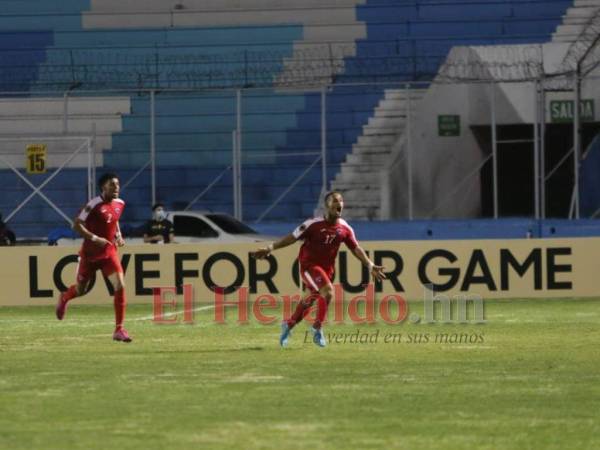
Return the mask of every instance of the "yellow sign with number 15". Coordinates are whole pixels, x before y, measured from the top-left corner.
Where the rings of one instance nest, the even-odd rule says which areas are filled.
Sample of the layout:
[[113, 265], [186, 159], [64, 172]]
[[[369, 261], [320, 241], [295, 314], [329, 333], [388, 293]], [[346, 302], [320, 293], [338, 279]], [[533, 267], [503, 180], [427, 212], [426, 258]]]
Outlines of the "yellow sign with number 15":
[[32, 174], [41, 174], [46, 173], [46, 160], [47, 148], [45, 144], [29, 144], [26, 148], [26, 165], [27, 173]]

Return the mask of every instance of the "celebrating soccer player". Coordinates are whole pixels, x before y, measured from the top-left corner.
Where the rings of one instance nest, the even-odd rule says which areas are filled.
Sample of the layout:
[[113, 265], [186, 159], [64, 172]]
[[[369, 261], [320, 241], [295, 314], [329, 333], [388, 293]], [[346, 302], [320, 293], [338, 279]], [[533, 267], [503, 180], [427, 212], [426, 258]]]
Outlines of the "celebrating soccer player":
[[59, 320], [63, 319], [66, 311], [68, 302], [74, 298], [85, 294], [90, 288], [91, 284], [95, 278], [96, 271], [100, 269], [111, 283], [114, 290], [114, 303], [116, 327], [112, 337], [114, 341], [131, 342], [132, 340], [123, 326], [126, 304], [123, 270], [118, 256], [117, 247], [124, 246], [124, 241], [121, 235], [118, 221], [123, 212], [125, 205], [124, 201], [118, 198], [120, 186], [118, 177], [114, 174], [106, 173], [99, 180], [100, 195], [89, 201], [74, 222], [73, 229], [81, 235], [84, 240], [79, 253], [76, 284], [69, 287], [67, 291], [60, 294], [56, 308], [56, 315]]
[[317, 315], [316, 320], [311, 330], [313, 334], [313, 342], [323, 348], [327, 343], [322, 330], [322, 324], [325, 319], [329, 303], [333, 295], [332, 277], [333, 279], [335, 260], [340, 246], [343, 241], [351, 251], [364, 265], [369, 267], [369, 271], [375, 279], [380, 280], [385, 278], [384, 267], [375, 265], [369, 258], [356, 240], [353, 229], [341, 216], [344, 204], [341, 193], [333, 191], [326, 194], [325, 199], [325, 217], [308, 219], [290, 234], [271, 244], [252, 253], [255, 258], [261, 259], [266, 257], [274, 250], [288, 246], [299, 240], [303, 240], [299, 255], [300, 270], [303, 282], [309, 289], [311, 293], [299, 303], [291, 318], [283, 321], [281, 328], [280, 343], [282, 347], [287, 346], [292, 328], [304, 318], [315, 301], [317, 302]]

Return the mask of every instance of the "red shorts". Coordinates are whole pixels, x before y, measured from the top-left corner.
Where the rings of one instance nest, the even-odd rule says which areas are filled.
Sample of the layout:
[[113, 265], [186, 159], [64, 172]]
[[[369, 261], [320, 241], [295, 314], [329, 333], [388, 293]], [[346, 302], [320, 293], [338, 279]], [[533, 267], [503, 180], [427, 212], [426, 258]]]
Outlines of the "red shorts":
[[333, 274], [334, 270], [330, 269], [328, 272], [319, 266], [311, 266], [307, 268], [301, 267], [301, 276], [304, 283], [309, 289], [312, 293], [318, 293], [321, 288], [331, 283], [331, 279], [333, 278]]
[[105, 258], [91, 261], [82, 256], [78, 257], [77, 276], [77, 282], [82, 283], [89, 281], [94, 277], [97, 270], [101, 270], [104, 276], [107, 277], [115, 273], [123, 273], [123, 271], [119, 257], [117, 252], [112, 252]]

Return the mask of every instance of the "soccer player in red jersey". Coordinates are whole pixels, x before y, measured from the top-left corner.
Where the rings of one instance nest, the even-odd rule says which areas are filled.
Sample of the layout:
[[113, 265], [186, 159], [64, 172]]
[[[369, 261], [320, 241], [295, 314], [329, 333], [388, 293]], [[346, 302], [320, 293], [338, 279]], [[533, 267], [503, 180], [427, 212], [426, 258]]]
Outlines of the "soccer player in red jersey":
[[124, 211], [125, 203], [119, 197], [120, 186], [118, 177], [112, 173], [106, 173], [99, 180], [100, 195], [89, 201], [74, 221], [73, 229], [84, 238], [79, 254], [76, 283], [60, 294], [56, 308], [56, 315], [59, 321], [63, 319], [66, 311], [68, 302], [74, 298], [85, 294], [93, 281], [97, 270], [101, 270], [111, 283], [114, 290], [114, 304], [116, 327], [112, 337], [114, 341], [131, 342], [132, 340], [123, 326], [126, 304], [123, 270], [118, 256], [117, 247], [124, 246], [124, 241], [121, 235], [118, 221]]
[[311, 330], [313, 334], [313, 342], [323, 348], [327, 343], [322, 330], [322, 324], [325, 319], [329, 303], [333, 295], [332, 279], [334, 272], [334, 267], [339, 248], [342, 242], [348, 247], [355, 257], [368, 267], [371, 274], [375, 279], [380, 280], [385, 278], [384, 267], [375, 265], [369, 258], [357, 242], [353, 229], [341, 216], [344, 204], [341, 193], [334, 191], [326, 194], [325, 199], [325, 205], [326, 209], [324, 217], [309, 219], [303, 223], [290, 234], [269, 245], [252, 253], [255, 258], [260, 259], [265, 258], [274, 250], [291, 245], [298, 240], [303, 241], [299, 254], [299, 259], [301, 275], [304, 285], [310, 290], [310, 294], [299, 303], [291, 318], [283, 322], [280, 343], [282, 347], [287, 346], [292, 328], [304, 318], [315, 301], [317, 302], [317, 315], [316, 320]]

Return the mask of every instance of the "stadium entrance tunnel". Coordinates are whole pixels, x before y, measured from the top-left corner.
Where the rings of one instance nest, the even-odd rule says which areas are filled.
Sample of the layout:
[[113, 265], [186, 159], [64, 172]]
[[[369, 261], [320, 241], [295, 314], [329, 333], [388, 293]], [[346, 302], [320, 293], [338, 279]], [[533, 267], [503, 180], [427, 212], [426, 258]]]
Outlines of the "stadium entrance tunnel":
[[[532, 123], [497, 126], [498, 154], [498, 197], [499, 217], [531, 217], [535, 216], [534, 205], [534, 144]], [[570, 207], [574, 174], [572, 155], [565, 157], [573, 148], [573, 123], [546, 124], [544, 163], [546, 177], [556, 167], [556, 171], [546, 180], [546, 217], [568, 218]], [[493, 166], [491, 158], [482, 168], [480, 173], [482, 208], [482, 217], [494, 217], [493, 194]], [[491, 126], [473, 126], [471, 128], [482, 152], [484, 158], [492, 154]], [[581, 130], [581, 147], [583, 155], [595, 136], [600, 132], [600, 122], [582, 123]]]

